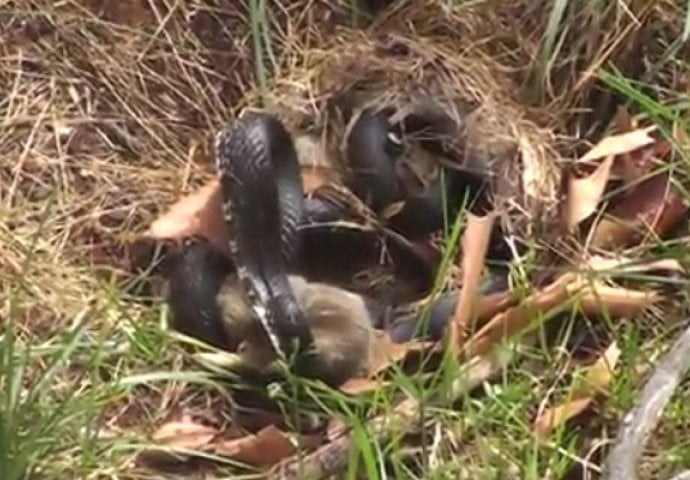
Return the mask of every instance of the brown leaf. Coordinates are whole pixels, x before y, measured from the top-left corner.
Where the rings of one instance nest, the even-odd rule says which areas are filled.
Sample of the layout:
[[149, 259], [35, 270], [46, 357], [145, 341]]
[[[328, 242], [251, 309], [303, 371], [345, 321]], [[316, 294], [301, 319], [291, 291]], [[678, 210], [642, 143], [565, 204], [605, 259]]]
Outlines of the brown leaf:
[[165, 445], [174, 448], [193, 450], [198, 450], [209, 445], [212, 440], [219, 433], [216, 429], [196, 423], [190, 420], [181, 420], [183, 421], [169, 422], [164, 424], [152, 435], [152, 439], [157, 443]]
[[[170, 207], [150, 225], [144, 236], [157, 240], [181, 239], [186, 237], [197, 236], [204, 238], [226, 255], [230, 255], [229, 246], [228, 227], [223, 217], [222, 208], [222, 195], [219, 181], [215, 178], [196, 191], [183, 197]], [[305, 167], [302, 171], [302, 181], [306, 192], [310, 192], [325, 183], [326, 176], [320, 167]]]
[[385, 386], [388, 382], [384, 382], [378, 379], [356, 378], [352, 378], [347, 381], [338, 388], [345, 393], [352, 395], [359, 395], [375, 391]]
[[[294, 443], [287, 434], [273, 425], [264, 428], [257, 433], [240, 438], [219, 441], [214, 444], [214, 452], [219, 455], [227, 457], [237, 461], [256, 466], [268, 466], [273, 465], [281, 460], [294, 454], [297, 450]], [[295, 437], [302, 448], [310, 449], [319, 445], [321, 440], [318, 436], [301, 435]]]
[[570, 176], [568, 184], [568, 192], [566, 202], [566, 227], [571, 230], [595, 211], [603, 194], [610, 175], [611, 168], [615, 157], [611, 155], [606, 158], [597, 168], [592, 174], [584, 178], [577, 178]]
[[627, 153], [622, 154], [618, 156], [611, 174], [620, 176], [623, 180], [625, 184], [629, 184], [650, 173], [655, 165], [655, 160], [666, 156], [671, 150], [671, 146], [666, 142], [659, 141], [655, 143]]
[[534, 433], [537, 438], [541, 440], [545, 439], [557, 428], [568, 420], [582, 413], [588, 408], [592, 401], [590, 397], [572, 399], [568, 402], [548, 409], [540, 414], [535, 420], [533, 426]]
[[153, 222], [145, 235], [158, 240], [173, 239], [180, 239], [196, 235], [203, 237], [222, 252], [229, 256], [228, 230], [223, 218], [222, 209], [222, 196], [218, 180], [213, 180], [197, 191], [184, 197], [170, 207], [166, 212]]
[[369, 368], [368, 377], [373, 377], [393, 364], [405, 359], [408, 354], [416, 351], [420, 351], [433, 345], [431, 342], [418, 342], [398, 343], [394, 342], [386, 332], [378, 331], [375, 334], [376, 337], [372, 349], [372, 357]]
[[162, 469], [172, 465], [178, 466], [187, 461], [194, 452], [208, 452], [212, 447], [212, 442], [219, 432], [213, 428], [196, 423], [187, 418], [181, 420], [164, 424], [152, 435], [152, 441], [157, 444], [158, 448], [146, 448], [138, 452], [136, 460], [138, 464], [145, 465], [151, 468]]
[[546, 312], [565, 302], [572, 294], [573, 285], [579, 284], [575, 273], [566, 273], [544, 288], [526, 298], [524, 302], [497, 315], [472, 336], [465, 346], [464, 353], [468, 358], [477, 355], [484, 355], [495, 344], [517, 333], [529, 323], [537, 312]]
[[605, 248], [629, 246], [643, 242], [646, 233], [655, 237], [665, 236], [687, 213], [687, 206], [682, 197], [673, 186], [667, 174], [661, 174], [648, 179], [637, 185], [620, 200], [611, 210], [608, 217], [603, 219], [596, 226], [591, 239], [591, 244], [596, 247]]
[[457, 354], [462, 349], [473, 314], [476, 310], [477, 297], [476, 293], [480, 282], [492, 229], [495, 219], [495, 215], [491, 214], [481, 217], [469, 214], [467, 223], [463, 237], [462, 260], [462, 273], [461, 286], [454, 316], [450, 330], [451, 346]]
[[606, 393], [613, 377], [613, 371], [622, 353], [614, 341], [596, 362], [585, 370], [584, 381], [575, 387], [569, 399], [561, 405], [547, 409], [537, 416], [534, 422], [534, 432], [538, 439], [544, 439], [549, 436], [551, 432], [568, 420], [578, 415], [588, 408], [597, 394]]
[[654, 260], [642, 262], [636, 261], [624, 256], [618, 256], [614, 258], [610, 258], [596, 255], [587, 259], [583, 266], [594, 271], [605, 273], [607, 272], [620, 274], [623, 273], [637, 273], [662, 270], [666, 271], [670, 273], [685, 272], [685, 270], [677, 260], [673, 259], [666, 259]]
[[[616, 135], [609, 136], [603, 139], [582, 157], [577, 162], [578, 164], [585, 163], [600, 159], [604, 159], [590, 176], [582, 178], [570, 177], [568, 183], [568, 191], [566, 207], [566, 226], [570, 230], [595, 211], [611, 175], [614, 163], [622, 161], [618, 157], [635, 151], [656, 143], [655, 139], [649, 135], [657, 127], [651, 126]], [[639, 172], [632, 170], [633, 163], [628, 162], [628, 170], [624, 169], [625, 175], [632, 178], [646, 169], [641, 166]]]
[[594, 315], [605, 312], [614, 317], [628, 317], [636, 314], [648, 307], [659, 299], [659, 295], [656, 292], [635, 290], [621, 287], [614, 287], [598, 282], [584, 289], [580, 301], [580, 306], [583, 312], [587, 314]]
[[641, 128], [628, 132], [609, 136], [603, 139], [578, 160], [578, 164], [602, 158], [615, 157], [615, 156], [633, 151], [656, 142], [654, 138], [649, 135], [652, 131], [656, 130], [656, 126], [648, 126], [650, 127]]

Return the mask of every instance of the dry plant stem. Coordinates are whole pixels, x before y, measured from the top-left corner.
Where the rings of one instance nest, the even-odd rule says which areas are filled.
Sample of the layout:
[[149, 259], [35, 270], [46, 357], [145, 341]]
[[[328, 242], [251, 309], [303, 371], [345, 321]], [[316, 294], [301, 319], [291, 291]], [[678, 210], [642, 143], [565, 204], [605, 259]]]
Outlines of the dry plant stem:
[[476, 294], [487, 252], [491, 232], [495, 219], [495, 214], [491, 213], [485, 216], [479, 217], [469, 214], [467, 227], [463, 236], [462, 263], [462, 282], [453, 322], [450, 329], [451, 339], [451, 347], [454, 353], [459, 354], [462, 349], [477, 299]]
[[614, 446], [608, 456], [604, 480], [633, 480], [637, 478], [636, 470], [638, 462], [647, 439], [656, 426], [671, 396], [690, 366], [690, 326], [688, 326], [681, 336], [677, 339], [670, 351], [664, 356], [647, 382], [643, 389], [636, 406], [626, 415], [620, 428]]

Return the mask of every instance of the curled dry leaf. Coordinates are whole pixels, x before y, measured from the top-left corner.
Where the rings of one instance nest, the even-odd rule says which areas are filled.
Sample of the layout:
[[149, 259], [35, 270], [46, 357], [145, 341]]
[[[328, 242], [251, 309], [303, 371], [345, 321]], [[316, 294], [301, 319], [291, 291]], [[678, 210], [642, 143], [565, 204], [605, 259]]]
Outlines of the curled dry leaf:
[[[227, 226], [224, 220], [222, 210], [222, 195], [219, 181], [214, 179], [203, 186], [198, 190], [181, 198], [154, 221], [143, 236], [157, 240], [170, 240], [196, 236], [204, 238], [226, 255], [230, 255]], [[306, 192], [310, 192], [324, 184], [326, 176], [320, 167], [310, 167], [302, 168], [302, 181]]]
[[573, 273], [566, 273], [544, 288], [529, 296], [519, 305], [510, 308], [496, 315], [471, 337], [464, 346], [464, 354], [468, 357], [485, 355], [492, 346], [515, 334], [529, 324], [536, 314], [546, 312], [564, 303], [571, 295], [571, 287], [577, 280], [577, 276]]
[[584, 178], [576, 178], [571, 176], [568, 183], [568, 190], [566, 210], [566, 227], [571, 230], [595, 211], [603, 194], [610, 175], [611, 168], [615, 157], [612, 155], [606, 158], [597, 168], [592, 174]]
[[354, 378], [347, 381], [339, 387], [341, 391], [350, 395], [360, 395], [378, 390], [388, 383], [378, 379]]
[[615, 367], [620, 357], [621, 351], [614, 341], [596, 362], [586, 369], [583, 382], [574, 387], [572, 394], [568, 400], [562, 404], [547, 409], [538, 415], [534, 422], [534, 432], [538, 439], [545, 439], [550, 433], [568, 420], [580, 414], [588, 408], [596, 395], [605, 393], [611, 383]]
[[473, 313], [476, 312], [477, 292], [481, 278], [490, 238], [495, 219], [495, 215], [493, 213], [480, 217], [470, 213], [462, 239], [463, 243], [461, 265], [462, 277], [460, 290], [453, 321], [450, 328], [451, 346], [457, 354], [462, 349], [472, 318]]
[[614, 317], [627, 317], [635, 315], [647, 308], [659, 300], [659, 294], [652, 291], [635, 290], [621, 287], [613, 287], [597, 282], [584, 290], [580, 299], [580, 306], [583, 312], [590, 315], [596, 315], [604, 312]]
[[310, 450], [321, 444], [321, 437], [312, 435], [297, 435], [293, 438], [273, 425], [269, 425], [256, 433], [244, 437], [214, 442], [213, 451], [218, 455], [230, 458], [237, 461], [256, 466], [270, 466], [294, 454], [298, 448]]
[[[604, 311], [614, 317], [628, 316], [638, 313], [659, 299], [659, 295], [655, 292], [608, 286], [601, 281], [591, 281], [584, 275], [579, 275], [574, 272], [568, 272], [559, 277], [555, 281], [529, 296], [520, 304], [509, 308], [499, 313], [492, 318], [478, 331], [474, 334], [464, 347], [463, 354], [468, 357], [485, 354], [496, 344], [511, 337], [527, 326], [539, 314], [545, 314], [557, 307], [563, 308], [578, 301], [583, 311], [588, 314], [598, 314]], [[603, 259], [597, 257], [597, 261], [590, 260], [590, 266], [599, 271], [622, 264], [621, 260]], [[629, 268], [643, 269], [656, 267], [673, 268], [673, 263], [660, 261]]]
[[159, 444], [165, 445], [174, 448], [193, 450], [197, 450], [209, 445], [212, 440], [218, 433], [217, 429], [194, 422], [189, 419], [184, 419], [180, 421], [164, 423], [152, 436], [152, 440]]
[[628, 132], [609, 136], [603, 139], [578, 160], [579, 164], [611, 156], [615, 156], [627, 153], [655, 143], [657, 140], [650, 136], [650, 133], [656, 130], [656, 126], [641, 128]]
[[213, 180], [198, 190], [184, 197], [171, 206], [168, 210], [154, 221], [144, 235], [157, 240], [178, 239], [194, 236], [199, 236], [204, 238], [221, 251], [229, 256], [229, 247], [227, 227], [223, 219], [222, 208], [222, 198], [219, 181]]
[[656, 237], [663, 237], [686, 216], [688, 208], [681, 195], [676, 190], [667, 174], [661, 174], [648, 179], [633, 188], [612, 208], [607, 217], [598, 222], [592, 235], [591, 244], [596, 247], [605, 248], [630, 246], [644, 241], [645, 234]]
[[153, 433], [151, 439], [158, 446], [140, 451], [137, 456], [137, 462], [153, 468], [163, 468], [172, 464], [176, 465], [185, 461], [196, 452], [207, 452], [211, 450], [213, 441], [219, 432], [214, 428], [199, 424], [185, 418], [181, 420], [166, 423]]
[[610, 136], [603, 139], [581, 158], [576, 163], [585, 163], [604, 158], [592, 174], [583, 178], [576, 178], [571, 175], [568, 184], [568, 190], [565, 219], [567, 228], [570, 230], [595, 211], [604, 192], [617, 156], [629, 153], [655, 143], [655, 139], [649, 135], [655, 128], [653, 126], [617, 135]]
[[386, 332], [376, 331], [374, 345], [372, 348], [372, 360], [369, 368], [368, 377], [373, 377], [395, 363], [402, 361], [409, 353], [421, 351], [433, 345], [433, 342], [418, 342], [414, 341], [405, 343], [395, 343]]

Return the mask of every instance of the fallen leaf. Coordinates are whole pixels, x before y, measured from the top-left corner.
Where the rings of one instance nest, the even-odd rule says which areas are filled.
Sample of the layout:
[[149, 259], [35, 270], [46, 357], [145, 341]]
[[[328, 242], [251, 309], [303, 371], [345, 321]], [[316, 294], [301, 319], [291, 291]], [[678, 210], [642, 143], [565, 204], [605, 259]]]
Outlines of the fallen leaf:
[[372, 357], [369, 368], [368, 377], [373, 377], [387, 368], [391, 365], [400, 361], [406, 358], [408, 354], [423, 350], [433, 345], [433, 342], [416, 342], [398, 343], [394, 342], [386, 332], [380, 331], [376, 331], [374, 343], [372, 347]]
[[[582, 178], [576, 178], [572, 174], [568, 181], [568, 192], [566, 206], [566, 225], [569, 231], [595, 211], [600, 201], [616, 161], [621, 161], [618, 157], [635, 151], [649, 145], [654, 144], [658, 141], [649, 135], [657, 127], [651, 126], [620, 134], [609, 136], [603, 139], [576, 162], [576, 164], [586, 163], [603, 158], [604, 159], [590, 176]], [[631, 177], [636, 174], [628, 167], [627, 175]]]
[[580, 414], [586, 410], [591, 403], [591, 398], [581, 398], [572, 400], [567, 403], [550, 408], [540, 414], [535, 420], [533, 426], [534, 433], [537, 438], [541, 440], [545, 439], [557, 428], [568, 420]]
[[581, 310], [585, 313], [591, 315], [599, 314], [605, 311], [610, 315], [617, 318], [624, 317], [629, 317], [639, 313], [654, 303], [659, 300], [659, 294], [652, 291], [646, 291], [636, 290], [620, 287], [612, 287], [598, 282], [583, 290], [582, 295], [579, 301]]
[[464, 347], [464, 355], [468, 358], [486, 354], [491, 347], [501, 341], [513, 335], [529, 324], [537, 313], [544, 313], [566, 302], [573, 294], [573, 286], [581, 284], [577, 280], [578, 276], [573, 273], [566, 273], [544, 288], [526, 298], [521, 304], [510, 308], [494, 317], [490, 320], [468, 340]]
[[570, 231], [583, 220], [590, 216], [597, 208], [605, 189], [615, 157], [612, 155], [606, 158], [596, 169], [592, 174], [584, 178], [576, 178], [572, 175], [568, 182], [568, 192], [566, 202], [566, 226]]
[[605, 137], [576, 162], [582, 163], [603, 158], [614, 157], [618, 155], [630, 152], [654, 143], [658, 141], [649, 135], [652, 131], [656, 130], [656, 126], [643, 127], [632, 131]]
[[164, 423], [152, 436], [152, 440], [158, 443], [174, 448], [193, 450], [197, 450], [208, 445], [218, 433], [216, 429], [188, 420]]
[[321, 437], [314, 435], [295, 435], [294, 440], [288, 435], [273, 425], [269, 425], [256, 433], [244, 437], [219, 441], [214, 444], [213, 451], [218, 455], [224, 456], [240, 462], [256, 466], [268, 466], [273, 465], [283, 459], [292, 455], [297, 452], [296, 443], [303, 449], [311, 449], [321, 444]]
[[145, 448], [138, 452], [136, 460], [138, 464], [146, 465], [151, 468], [162, 469], [172, 465], [180, 465], [187, 461], [196, 452], [208, 452], [212, 447], [212, 442], [219, 432], [213, 428], [202, 425], [185, 418], [179, 421], [165, 423], [152, 434], [152, 440], [157, 446], [153, 448]]
[[472, 318], [472, 314], [476, 312], [477, 294], [481, 278], [490, 238], [495, 219], [495, 215], [493, 213], [480, 217], [470, 213], [462, 240], [463, 242], [461, 265], [462, 276], [459, 296], [450, 330], [451, 347], [455, 353], [459, 353], [464, 343]]
[[547, 409], [537, 416], [533, 424], [535, 436], [539, 439], [545, 439], [550, 433], [568, 420], [580, 414], [587, 409], [597, 394], [605, 394], [612, 380], [615, 367], [620, 357], [621, 351], [614, 341], [596, 362], [586, 369], [582, 381], [575, 386], [569, 399], [562, 404]]
[[669, 143], [660, 141], [630, 152], [619, 155], [612, 169], [612, 175], [616, 175], [622, 178], [625, 184], [630, 184], [635, 181], [650, 173], [656, 164], [655, 160], [659, 158], [664, 158], [671, 150]]
[[152, 223], [145, 235], [156, 240], [177, 239], [194, 236], [199, 236], [204, 238], [226, 255], [230, 255], [228, 231], [222, 212], [222, 198], [219, 180], [213, 180], [195, 192], [182, 198], [174, 204], [162, 215]]
[[653, 176], [637, 185], [614, 205], [606, 217], [601, 220], [594, 228], [590, 245], [601, 248], [624, 247], [639, 244], [645, 240], [645, 234], [657, 237], [663, 237], [684, 218], [687, 213], [688, 208], [683, 198], [674, 188], [667, 174]]
[[378, 379], [358, 378], [352, 378], [347, 381], [338, 388], [345, 393], [352, 395], [359, 395], [375, 391], [380, 389], [389, 382], [384, 382]]

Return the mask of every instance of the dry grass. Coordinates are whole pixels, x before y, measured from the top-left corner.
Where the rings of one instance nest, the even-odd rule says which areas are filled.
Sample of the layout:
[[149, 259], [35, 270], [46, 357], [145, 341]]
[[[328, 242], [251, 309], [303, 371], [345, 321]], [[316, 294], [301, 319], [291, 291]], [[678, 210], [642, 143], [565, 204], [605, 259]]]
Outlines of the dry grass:
[[[261, 77], [250, 34], [249, 7], [235, 0], [208, 2], [152, 0], [1, 1], [0, 91], [0, 274], [2, 278], [0, 320], [16, 332], [16, 351], [34, 348], [24, 368], [6, 374], [2, 389], [16, 381], [26, 386], [47, 378], [35, 410], [15, 418], [31, 423], [37, 418], [48, 419], [51, 402], [67, 413], [62, 421], [45, 421], [57, 443], [28, 451], [28, 464], [48, 472], [49, 477], [108, 475], [120, 479], [131, 473], [128, 448], [109, 447], [99, 463], [96, 431], [87, 443], [80, 427], [103, 422], [147, 430], [153, 422], [177, 412], [185, 401], [207, 411], [207, 396], [185, 400], [177, 380], [158, 388], [127, 375], [148, 372], [157, 367], [178, 371], [183, 363], [181, 352], [164, 338], [159, 327], [159, 308], [124, 296], [120, 287], [131, 284], [127, 244], [164, 208], [209, 175], [209, 141], [214, 130], [249, 102], [258, 102], [257, 75]], [[534, 103], [525, 113], [559, 136], [602, 132], [613, 112], [614, 96], [597, 81], [596, 68], [613, 64], [624, 73], [649, 83], [661, 101], [672, 101], [688, 91], [687, 59], [674, 55], [662, 64], [663, 54], [682, 31], [682, 15], [671, 1], [612, 3], [603, 9], [571, 7], [544, 69], [540, 64], [540, 50], [547, 27], [550, 2], [459, 2], [420, 0], [392, 9], [373, 24], [378, 33], [419, 34], [436, 40], [426, 52], [459, 51], [458, 59], [483, 58], [490, 71], [472, 70], [475, 91], [487, 93], [482, 74], [505, 79], [491, 85], [501, 92], [495, 101], [516, 104], [530, 92]], [[333, 55], [356, 55], [345, 43], [359, 36], [364, 49], [369, 41], [357, 33], [337, 34], [337, 24], [348, 22], [347, 1], [273, 1], [266, 23], [272, 41], [269, 55], [262, 59], [270, 89], [305, 83], [304, 52], [310, 49], [312, 60], [333, 60]], [[449, 465], [446, 471], [478, 471], [490, 460], [515, 469], [524, 459], [497, 454], [498, 438], [463, 438], [463, 466]], [[524, 402], [539, 403], [529, 384], [518, 383], [490, 407], [499, 418], [511, 418]], [[461, 421], [448, 410], [439, 424], [456, 425]], [[447, 429], [444, 446], [454, 446], [457, 429]], [[60, 344], [73, 356], [54, 363], [49, 358], [60, 357]], [[537, 478], [539, 468], [521, 470]], [[272, 84], [272, 71], [285, 83]], [[456, 73], [469, 63], [453, 65]], [[80, 454], [87, 444], [95, 450]], [[326, 38], [336, 47], [327, 51]], [[449, 84], [438, 78], [439, 89]], [[455, 92], [468, 85], [452, 85]]]

